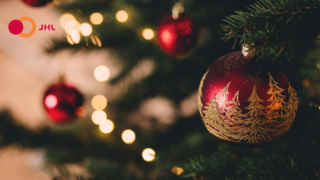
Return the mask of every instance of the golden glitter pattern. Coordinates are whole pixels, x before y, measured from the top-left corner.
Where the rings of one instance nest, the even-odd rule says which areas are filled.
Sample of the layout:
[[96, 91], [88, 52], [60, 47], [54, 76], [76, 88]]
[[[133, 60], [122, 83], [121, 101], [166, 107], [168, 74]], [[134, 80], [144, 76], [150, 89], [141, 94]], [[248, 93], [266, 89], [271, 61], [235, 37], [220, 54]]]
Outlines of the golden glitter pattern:
[[228, 89], [231, 83], [230, 81], [224, 89], [223, 89], [211, 99], [209, 103], [203, 107], [202, 100], [202, 86], [207, 73], [206, 73], [202, 79], [199, 89], [199, 97], [198, 95], [200, 113], [206, 127], [210, 133], [224, 140], [241, 143], [265, 143], [276, 139], [282, 136], [287, 132], [294, 120], [298, 106], [298, 99], [296, 91], [291, 86], [288, 81], [288, 93], [289, 97], [288, 102], [283, 101], [287, 96], [280, 94], [285, 90], [277, 86], [278, 83], [273, 79], [269, 72], [269, 85], [270, 88], [267, 94], [272, 96], [267, 101], [271, 103], [266, 107], [262, 105], [264, 101], [258, 96], [255, 85], [253, 89], [252, 93], [247, 101], [251, 104], [244, 108], [249, 112], [245, 113], [238, 107], [240, 104], [238, 99], [240, 93], [238, 89], [231, 101], [227, 101]]
[[203, 108], [202, 100], [201, 100], [203, 96], [202, 91], [203, 83], [205, 78], [209, 71], [207, 71], [204, 75], [202, 79], [201, 80], [200, 87], [199, 85], [198, 98], [198, 102], [200, 115], [203, 120], [204, 118], [204, 116], [202, 112], [202, 106]]

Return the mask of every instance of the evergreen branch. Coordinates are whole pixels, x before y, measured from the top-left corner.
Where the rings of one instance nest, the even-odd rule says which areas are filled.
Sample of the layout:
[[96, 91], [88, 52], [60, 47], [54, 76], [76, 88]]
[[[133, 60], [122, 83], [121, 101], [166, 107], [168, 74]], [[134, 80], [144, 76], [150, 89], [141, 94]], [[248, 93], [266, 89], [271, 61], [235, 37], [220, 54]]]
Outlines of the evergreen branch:
[[[206, 158], [201, 157], [190, 159], [189, 163], [185, 163], [186, 174], [182, 177], [187, 178], [191, 176], [195, 179], [244, 179], [286, 179], [320, 179], [317, 171], [302, 169], [304, 168], [299, 169], [296, 164], [298, 164], [291, 158], [274, 157], [260, 158], [235, 158], [229, 157], [225, 155], [224, 156], [218, 155], [220, 156], [213, 156]], [[319, 167], [319, 163], [315, 160], [312, 162], [315, 167]]]
[[320, 1], [318, 0], [261, 0], [247, 8], [250, 12], [235, 11], [237, 15], [232, 15], [223, 20], [229, 24], [227, 25], [221, 25], [223, 30], [224, 31], [229, 32], [223, 39], [228, 40], [234, 37], [241, 37], [240, 44], [248, 44], [252, 45], [252, 49], [255, 49], [259, 55], [263, 56], [267, 54], [272, 54], [278, 56], [280, 53], [285, 52], [293, 56], [293, 52], [296, 51], [303, 50], [311, 46], [320, 30], [318, 23], [320, 23]]

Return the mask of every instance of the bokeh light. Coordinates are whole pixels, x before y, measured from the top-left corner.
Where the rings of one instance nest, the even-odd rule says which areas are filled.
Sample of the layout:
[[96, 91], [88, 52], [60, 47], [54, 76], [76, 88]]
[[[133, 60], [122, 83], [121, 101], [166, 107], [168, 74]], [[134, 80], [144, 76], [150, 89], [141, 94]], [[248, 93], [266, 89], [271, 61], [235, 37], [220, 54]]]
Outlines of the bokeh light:
[[71, 29], [73, 30], [69, 30], [69, 33], [72, 41], [76, 44], [78, 44], [80, 41], [81, 37], [79, 32], [75, 30]]
[[103, 16], [99, 13], [96, 12], [96, 13], [91, 14], [90, 17], [90, 22], [93, 24], [98, 25], [102, 23], [103, 21]]
[[51, 94], [50, 94], [46, 96], [45, 101], [45, 106], [50, 109], [55, 108], [58, 103], [58, 100], [55, 95]]
[[93, 112], [91, 118], [92, 116], [92, 120], [94, 124], [99, 125], [102, 121], [107, 119], [107, 115], [104, 111], [100, 110], [97, 110]]
[[67, 40], [72, 46], [74, 43], [70, 35], [65, 36], [67, 37]]
[[172, 173], [173, 173], [179, 176], [183, 171], [184, 170], [180, 167], [175, 166], [171, 169]]
[[94, 77], [95, 77], [97, 81], [102, 82], [106, 81], [110, 76], [110, 70], [105, 66], [101, 65], [97, 67], [96, 67], [94, 71]]
[[86, 39], [86, 43], [87, 47], [101, 47], [102, 45], [100, 38], [96, 35], [89, 35], [91, 36], [84, 39]]
[[92, 26], [90, 24], [86, 23], [82, 23], [79, 28], [82, 35], [85, 36], [89, 36], [92, 32]]
[[152, 29], [146, 28], [148, 29], [144, 29], [142, 32], [143, 37], [147, 40], [149, 40], [153, 39], [154, 35], [154, 31]]
[[65, 29], [65, 31], [69, 34], [71, 34], [71, 32], [69, 31], [74, 30], [78, 32], [80, 31], [80, 23], [78, 21], [74, 20], [71, 20], [67, 22], [64, 29]]
[[107, 100], [105, 96], [101, 95], [95, 95], [92, 99], [91, 103], [93, 108], [96, 110], [102, 110], [106, 108], [107, 104]]
[[122, 137], [123, 141], [127, 144], [132, 144], [135, 140], [136, 136], [135, 138], [135, 134], [132, 130], [128, 129], [129, 130], [125, 130], [122, 134]]
[[104, 120], [100, 123], [99, 128], [102, 133], [109, 133], [113, 131], [114, 127], [114, 123], [110, 120]]
[[83, 107], [81, 106], [75, 109], [75, 115], [78, 117], [82, 117], [86, 116], [86, 109]]
[[142, 155], [143, 159], [148, 162], [153, 161], [155, 158], [155, 152], [154, 150], [150, 148], [147, 148], [143, 150]]
[[122, 23], [127, 21], [128, 17], [128, 15], [126, 11], [122, 10], [121, 10], [117, 12], [116, 14], [116, 18], [119, 22], [123, 22]]
[[92, 43], [96, 46], [101, 47], [102, 45], [101, 41], [99, 37], [95, 35], [91, 36], [90, 36]]
[[60, 19], [60, 24], [63, 29], [65, 29], [66, 24], [67, 22], [72, 20], [76, 20], [74, 16], [73, 15], [69, 13], [66, 13], [62, 15]]

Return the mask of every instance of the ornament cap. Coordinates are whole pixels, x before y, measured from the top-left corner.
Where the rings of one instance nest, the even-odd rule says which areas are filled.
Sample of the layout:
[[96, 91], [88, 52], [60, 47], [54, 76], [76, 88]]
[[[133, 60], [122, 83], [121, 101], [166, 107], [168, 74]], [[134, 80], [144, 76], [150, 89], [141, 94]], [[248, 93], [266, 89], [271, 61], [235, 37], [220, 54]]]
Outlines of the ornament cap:
[[60, 75], [58, 78], [58, 83], [60, 84], [64, 84], [65, 80], [65, 79], [64, 75]]
[[173, 19], [177, 19], [179, 18], [179, 14], [184, 12], [183, 2], [179, 2], [175, 3], [175, 4], [172, 9], [172, 17]]
[[249, 58], [253, 53], [253, 52], [252, 48], [251, 50], [252, 46], [247, 44], [243, 44], [242, 49], [242, 54], [243, 54], [245, 58]]

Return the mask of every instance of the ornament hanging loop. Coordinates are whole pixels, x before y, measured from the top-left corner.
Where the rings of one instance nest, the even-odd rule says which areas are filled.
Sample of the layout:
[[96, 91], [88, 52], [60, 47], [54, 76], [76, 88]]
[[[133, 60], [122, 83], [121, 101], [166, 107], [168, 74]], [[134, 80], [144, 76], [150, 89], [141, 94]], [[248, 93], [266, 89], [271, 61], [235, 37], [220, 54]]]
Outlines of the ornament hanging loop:
[[179, 18], [179, 14], [184, 12], [183, 1], [183, 0], [182, 1], [175, 3], [175, 4], [172, 9], [172, 17], [173, 19], [177, 19]]

